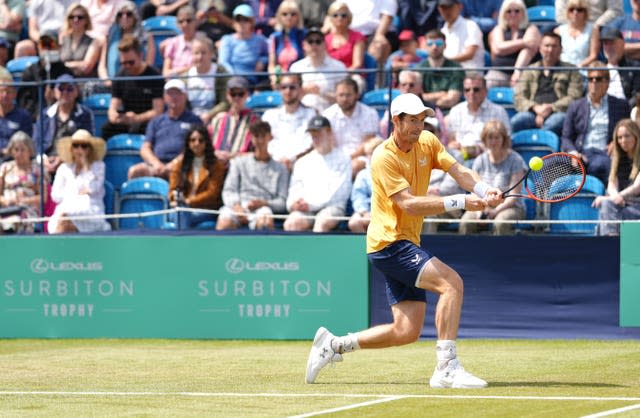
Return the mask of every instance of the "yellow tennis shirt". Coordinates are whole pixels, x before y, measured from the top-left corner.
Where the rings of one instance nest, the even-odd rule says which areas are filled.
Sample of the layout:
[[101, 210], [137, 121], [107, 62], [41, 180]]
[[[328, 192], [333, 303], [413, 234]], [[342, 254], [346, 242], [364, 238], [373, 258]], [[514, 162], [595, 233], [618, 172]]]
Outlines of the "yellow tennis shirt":
[[367, 254], [384, 249], [387, 245], [400, 240], [408, 240], [420, 246], [420, 237], [423, 221], [423, 216], [412, 216], [405, 213], [389, 197], [409, 187], [411, 195], [423, 196], [427, 194], [432, 169], [440, 169], [447, 172], [456, 161], [447, 151], [435, 135], [427, 131], [422, 131], [418, 141], [409, 152], [403, 152], [397, 146], [392, 136], [377, 147], [372, 156], [371, 163], [372, 188], [371, 211], [371, 220], [367, 233]]

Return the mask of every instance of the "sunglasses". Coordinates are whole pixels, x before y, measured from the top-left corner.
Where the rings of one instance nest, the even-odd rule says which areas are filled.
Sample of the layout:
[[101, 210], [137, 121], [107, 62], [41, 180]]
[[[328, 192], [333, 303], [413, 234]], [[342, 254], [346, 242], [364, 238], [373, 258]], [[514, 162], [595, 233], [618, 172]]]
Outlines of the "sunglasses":
[[123, 66], [130, 66], [134, 65], [136, 61], [134, 60], [124, 60], [126, 61], [122, 61], [119, 63]]
[[249, 18], [240, 16], [236, 16], [235, 18], [234, 16], [234, 20], [239, 23], [244, 23], [253, 21]]
[[283, 12], [280, 14], [284, 17], [288, 17], [289, 16], [294, 17], [298, 15], [297, 12]]
[[71, 85], [61, 85], [57, 87], [57, 90], [61, 92], [73, 92], [75, 89], [75, 87]]
[[588, 82], [595, 83], [600, 83], [605, 81], [609, 81], [609, 78], [607, 77], [601, 76], [597, 76], [595, 77], [589, 77], [587, 78]]
[[195, 19], [191, 18], [184, 18], [186, 19], [182, 19], [178, 20], [178, 23], [181, 24], [190, 24]]
[[122, 17], [122, 16], [131, 17], [135, 14], [131, 11], [126, 11], [124, 12], [119, 12], [116, 14], [116, 18], [118, 19]]
[[400, 83], [400, 87], [405, 87], [412, 88], [416, 85], [413, 83]]
[[471, 92], [476, 93], [480, 92], [482, 89], [479, 87], [474, 87], [472, 88], [464, 88], [464, 92], [467, 93]]
[[240, 98], [245, 96], [246, 94], [246, 92], [244, 91], [240, 92], [230, 92], [229, 95], [234, 98]]
[[440, 39], [435, 39], [437, 40], [427, 40], [426, 44], [430, 47], [435, 45], [437, 47], [441, 47], [444, 45], [444, 41]]
[[296, 90], [299, 86], [295, 84], [282, 84], [284, 85], [280, 85], [280, 89], [283, 90]]
[[204, 139], [206, 138], [198, 137], [190, 137], [189, 140], [190, 143], [202, 143], [204, 144], [206, 140]]
[[521, 10], [519, 9], [509, 9], [504, 13], [509, 14], [520, 14], [521, 12]]
[[349, 17], [350, 16], [346, 13], [335, 13], [331, 16], [334, 18], [341, 18], [345, 19]]
[[91, 146], [90, 145], [89, 143], [73, 143], [72, 146], [74, 148], [80, 148], [87, 149]]
[[314, 38], [310, 39], [307, 39], [306, 42], [310, 45], [319, 45], [323, 44], [324, 40], [321, 38]]
[[576, 12], [581, 13], [586, 11], [586, 9], [585, 8], [577, 7], [571, 7], [567, 10], [571, 13]]
[[70, 15], [69, 17], [68, 15], [68, 20], [71, 21], [81, 21], [85, 19], [87, 17], [83, 15]]

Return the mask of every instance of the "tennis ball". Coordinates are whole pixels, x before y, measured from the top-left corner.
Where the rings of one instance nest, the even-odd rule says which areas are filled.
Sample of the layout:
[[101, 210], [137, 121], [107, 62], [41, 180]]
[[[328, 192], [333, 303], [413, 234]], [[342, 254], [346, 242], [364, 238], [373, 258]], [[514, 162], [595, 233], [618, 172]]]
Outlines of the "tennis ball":
[[530, 166], [531, 170], [536, 171], [540, 170], [543, 166], [544, 162], [543, 161], [540, 157], [532, 157], [529, 161], [529, 168]]

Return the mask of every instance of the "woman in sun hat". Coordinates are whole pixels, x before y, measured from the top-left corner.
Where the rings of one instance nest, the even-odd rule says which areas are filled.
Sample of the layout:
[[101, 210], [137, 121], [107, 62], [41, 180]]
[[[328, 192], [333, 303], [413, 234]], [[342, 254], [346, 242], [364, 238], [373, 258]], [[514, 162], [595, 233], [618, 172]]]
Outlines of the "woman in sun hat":
[[52, 200], [57, 204], [55, 211], [49, 222], [48, 229], [50, 233], [93, 232], [110, 230], [110, 225], [102, 218], [75, 220], [60, 220], [64, 216], [71, 216], [104, 215], [105, 211], [103, 200], [104, 193], [105, 165], [102, 160], [106, 151], [105, 142], [102, 138], [94, 137], [86, 130], [80, 129], [71, 136], [62, 138], [57, 142], [57, 151], [60, 158], [63, 162], [57, 170], [51, 193]]

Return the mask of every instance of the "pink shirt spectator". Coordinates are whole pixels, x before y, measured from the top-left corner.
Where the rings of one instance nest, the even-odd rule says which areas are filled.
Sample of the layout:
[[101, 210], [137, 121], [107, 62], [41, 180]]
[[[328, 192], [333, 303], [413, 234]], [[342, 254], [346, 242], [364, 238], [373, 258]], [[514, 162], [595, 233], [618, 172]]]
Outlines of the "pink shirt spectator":
[[111, 25], [115, 22], [117, 13], [123, 0], [81, 0], [80, 2], [89, 12], [92, 26], [92, 30], [88, 32], [88, 36], [106, 38], [110, 29]]
[[349, 30], [349, 34], [348, 41], [343, 45], [337, 48], [332, 47], [333, 34], [329, 32], [325, 36], [325, 42], [328, 54], [331, 57], [342, 62], [347, 68], [351, 67], [353, 59], [353, 50], [356, 43], [363, 40], [366, 42], [366, 38], [360, 32]]
[[165, 43], [164, 58], [170, 58], [172, 61], [173, 68], [182, 68], [191, 66], [192, 58], [191, 42], [187, 42], [184, 37], [184, 35], [177, 35], [166, 40]]

